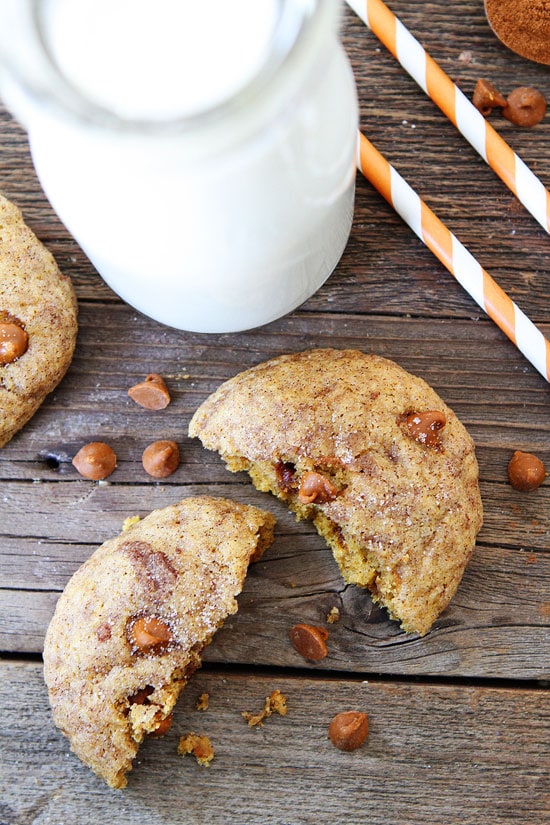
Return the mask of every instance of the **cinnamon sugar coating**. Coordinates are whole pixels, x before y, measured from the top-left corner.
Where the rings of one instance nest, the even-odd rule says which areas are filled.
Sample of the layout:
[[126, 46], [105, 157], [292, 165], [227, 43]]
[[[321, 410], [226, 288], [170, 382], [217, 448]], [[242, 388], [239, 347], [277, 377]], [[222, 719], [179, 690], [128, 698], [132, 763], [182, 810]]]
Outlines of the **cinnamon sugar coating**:
[[14, 323], [27, 335], [26, 346], [15, 360], [0, 361], [0, 447], [4, 446], [34, 414], [47, 396], [59, 383], [69, 367], [75, 347], [77, 330], [77, 305], [75, 295], [69, 278], [61, 274], [51, 254], [25, 224], [19, 209], [0, 194], [0, 323]]
[[[188, 434], [199, 437], [206, 448], [218, 451], [232, 471], [247, 470], [256, 488], [273, 493], [288, 504], [299, 519], [310, 518], [330, 546], [346, 582], [369, 588], [374, 599], [381, 602], [406, 631], [425, 634], [454, 595], [471, 554], [483, 517], [473, 441], [454, 413], [426, 383], [387, 359], [351, 350], [324, 349], [286, 355], [258, 365], [226, 382], [199, 407], [191, 421]], [[404, 414], [439, 411], [445, 421], [435, 446], [411, 436], [402, 425]], [[323, 475], [336, 490], [334, 497], [305, 504], [299, 496], [301, 478], [310, 471]]]
[[240, 594], [250, 560], [259, 558], [272, 539], [275, 520], [269, 513], [224, 499], [196, 496], [152, 513], [114, 539], [105, 542], [72, 577], [59, 600], [46, 635], [44, 650], [44, 671], [54, 721], [70, 740], [72, 750], [112, 787], [121, 788], [127, 784], [126, 775], [144, 737], [164, 727], [182, 689], [200, 664], [200, 654], [227, 616], [237, 611], [236, 595]]

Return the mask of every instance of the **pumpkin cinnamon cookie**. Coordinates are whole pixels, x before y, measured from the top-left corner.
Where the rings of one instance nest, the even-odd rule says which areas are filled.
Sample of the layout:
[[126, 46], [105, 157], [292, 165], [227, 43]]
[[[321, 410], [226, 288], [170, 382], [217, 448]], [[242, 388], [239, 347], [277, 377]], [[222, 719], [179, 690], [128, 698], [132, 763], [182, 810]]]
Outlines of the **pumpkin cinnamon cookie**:
[[454, 595], [471, 554], [483, 518], [473, 440], [452, 411], [426, 383], [387, 359], [355, 351], [326, 349], [284, 355], [250, 369], [226, 382], [200, 406], [190, 422], [189, 435], [199, 437], [206, 448], [219, 451], [231, 471], [247, 471], [257, 489], [273, 493], [288, 504], [299, 519], [310, 518], [330, 546], [346, 581], [369, 588], [375, 601], [380, 601], [407, 632], [426, 633]]
[[240, 593], [250, 561], [256, 561], [273, 539], [274, 517], [258, 509], [223, 499], [196, 496], [152, 513], [100, 547], [72, 577], [59, 600], [44, 643], [44, 670], [54, 721], [70, 741], [72, 750], [113, 788], [123, 788], [127, 783], [126, 775], [146, 733], [165, 733], [170, 724], [172, 710], [180, 693], [201, 661], [200, 654], [227, 616], [237, 611], [236, 596]]
[[77, 328], [77, 303], [69, 278], [61, 274], [52, 256], [25, 224], [19, 209], [0, 194], [0, 447], [4, 446], [33, 415], [46, 397], [62, 379], [70, 364], [75, 347]]

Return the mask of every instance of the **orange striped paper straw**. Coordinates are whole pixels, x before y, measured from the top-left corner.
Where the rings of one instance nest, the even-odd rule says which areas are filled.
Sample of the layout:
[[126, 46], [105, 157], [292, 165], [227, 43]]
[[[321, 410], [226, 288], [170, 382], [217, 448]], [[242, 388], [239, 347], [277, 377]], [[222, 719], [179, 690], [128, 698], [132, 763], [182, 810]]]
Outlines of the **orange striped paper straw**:
[[478, 304], [517, 347], [546, 380], [550, 382], [550, 343], [533, 323], [480, 265], [473, 256], [444, 224], [365, 136], [359, 132], [357, 165], [360, 171], [372, 184]]
[[347, 0], [348, 4], [367, 25], [423, 90], [442, 111], [545, 230], [550, 233], [550, 194], [543, 184], [431, 57], [419, 42], [381, 0]]

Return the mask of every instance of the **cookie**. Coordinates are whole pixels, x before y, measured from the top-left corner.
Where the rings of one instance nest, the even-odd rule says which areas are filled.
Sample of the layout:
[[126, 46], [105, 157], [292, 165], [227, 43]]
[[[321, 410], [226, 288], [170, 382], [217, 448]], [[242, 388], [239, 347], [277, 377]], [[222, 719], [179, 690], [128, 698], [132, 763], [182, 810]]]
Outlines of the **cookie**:
[[226, 382], [203, 403], [190, 421], [189, 436], [199, 437], [206, 448], [218, 451], [232, 471], [246, 470], [258, 490], [269, 491], [287, 503], [300, 519], [309, 517], [330, 546], [346, 582], [368, 588], [407, 632], [426, 633], [454, 595], [472, 551], [483, 519], [474, 443], [454, 413], [422, 379], [415, 377], [387, 359], [351, 350], [325, 349], [285, 355], [249, 369]]
[[26, 225], [18, 208], [0, 194], [0, 447], [4, 446], [33, 415], [50, 392], [58, 385], [70, 365], [76, 343], [77, 325], [77, 305], [75, 295], [69, 278], [61, 274], [52, 256]]
[[228, 615], [237, 612], [236, 596], [240, 593], [249, 563], [258, 559], [272, 540], [275, 517], [256, 508], [206, 496], [189, 498], [148, 515], [116, 538], [103, 543], [72, 577], [60, 598], [47, 631], [44, 648], [44, 673], [55, 723], [69, 739], [73, 751], [113, 788], [123, 788], [140, 744], [147, 734], [167, 730], [176, 700], [200, 662], [201, 652]]

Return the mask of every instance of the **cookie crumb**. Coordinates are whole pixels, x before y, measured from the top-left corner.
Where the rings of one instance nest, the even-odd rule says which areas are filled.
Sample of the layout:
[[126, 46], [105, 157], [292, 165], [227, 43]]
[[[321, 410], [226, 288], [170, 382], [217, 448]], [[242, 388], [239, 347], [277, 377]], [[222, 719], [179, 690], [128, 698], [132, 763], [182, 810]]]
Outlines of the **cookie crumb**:
[[132, 516], [125, 518], [122, 527], [122, 532], [126, 531], [135, 524], [141, 520], [139, 515]]
[[329, 612], [326, 618], [327, 623], [332, 624], [338, 622], [340, 618], [340, 612], [337, 606], [333, 606]]
[[241, 714], [250, 727], [263, 725], [263, 720], [275, 713], [285, 716], [287, 712], [286, 698], [277, 688], [270, 696], [266, 697], [264, 707], [259, 713], [254, 714], [244, 711]]
[[196, 706], [196, 710], [201, 711], [206, 711], [209, 706], [209, 694], [205, 692], [200, 695], [197, 701]]
[[215, 753], [210, 740], [208, 736], [204, 735], [199, 735], [191, 732], [182, 737], [181, 735], [177, 749], [179, 755], [193, 754], [200, 765], [207, 767], [214, 757]]

